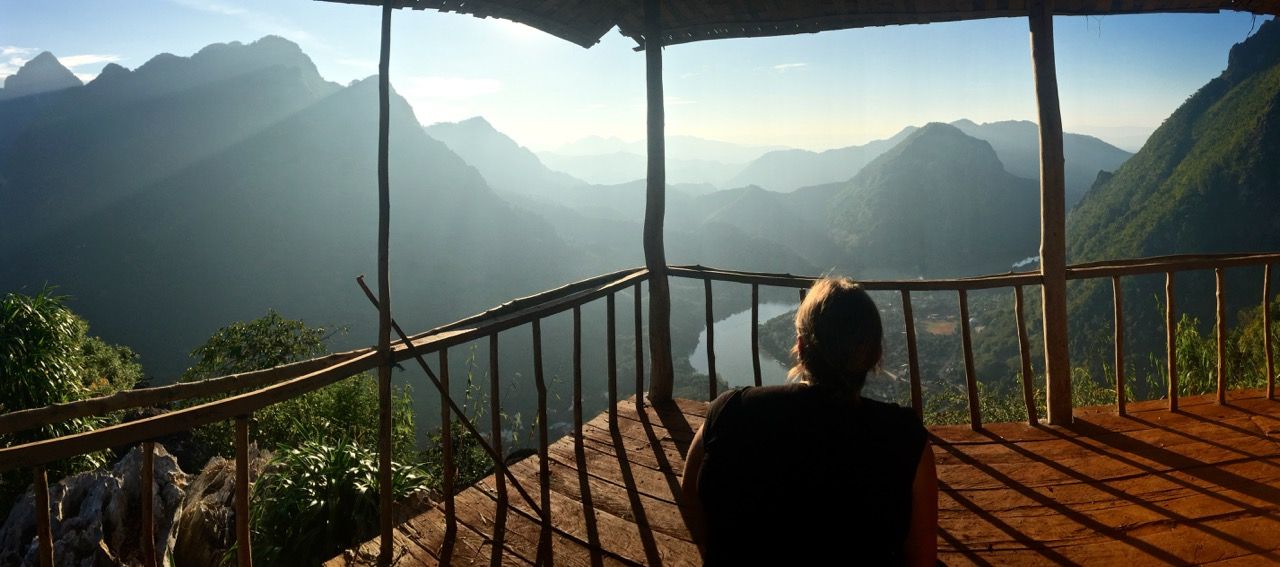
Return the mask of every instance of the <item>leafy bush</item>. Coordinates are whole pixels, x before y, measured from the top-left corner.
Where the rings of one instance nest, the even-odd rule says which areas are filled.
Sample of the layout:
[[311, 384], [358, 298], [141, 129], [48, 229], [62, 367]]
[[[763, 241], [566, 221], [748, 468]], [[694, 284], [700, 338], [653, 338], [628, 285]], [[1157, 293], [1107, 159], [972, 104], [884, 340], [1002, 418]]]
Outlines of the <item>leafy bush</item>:
[[[367, 374], [360, 374], [296, 398], [272, 405], [255, 412], [250, 431], [251, 438], [263, 448], [300, 447], [305, 441], [341, 437], [362, 445], [376, 447], [379, 415], [377, 379]], [[237, 322], [218, 330], [206, 342], [191, 353], [196, 362], [183, 374], [183, 380], [195, 380], [228, 374], [262, 369], [321, 356], [328, 352], [326, 341], [339, 330], [322, 327], [308, 327], [303, 321], [288, 319], [271, 309], [264, 317], [248, 322]], [[393, 389], [393, 453], [396, 459], [408, 462], [416, 461], [414, 418], [410, 389], [405, 387]], [[193, 432], [200, 450], [193, 465], [200, 466], [214, 455], [232, 455], [234, 439], [231, 422], [222, 422], [199, 428]]]
[[[338, 434], [326, 441], [306, 440], [294, 448], [280, 450], [254, 485], [251, 507], [252, 542], [254, 559], [266, 565], [295, 564], [318, 564], [345, 549], [359, 544], [378, 532], [379, 524], [378, 460], [376, 453], [365, 444]], [[402, 499], [426, 487], [430, 480], [421, 470], [411, 465], [393, 462], [393, 498]]]
[[[55, 295], [48, 287], [32, 296], [8, 292], [0, 302], [0, 413], [75, 401], [131, 388], [142, 379], [143, 372], [136, 355], [126, 347], [110, 345], [88, 334], [89, 324], [65, 306], [66, 297]], [[33, 429], [0, 436], [0, 446], [10, 446], [84, 431], [116, 421], [109, 417], [73, 419]], [[51, 479], [105, 465], [106, 452], [95, 452], [54, 463], [47, 468]], [[14, 470], [0, 474], [0, 509], [7, 509], [12, 501], [30, 482], [29, 470]]]

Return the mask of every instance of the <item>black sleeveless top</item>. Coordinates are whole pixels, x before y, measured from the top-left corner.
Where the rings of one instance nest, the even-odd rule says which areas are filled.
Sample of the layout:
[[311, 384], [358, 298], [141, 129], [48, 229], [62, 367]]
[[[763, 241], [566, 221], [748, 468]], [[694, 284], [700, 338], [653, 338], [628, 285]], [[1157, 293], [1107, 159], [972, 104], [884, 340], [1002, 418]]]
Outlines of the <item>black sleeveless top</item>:
[[706, 565], [894, 565], [904, 563], [903, 546], [909, 530], [913, 479], [928, 433], [911, 409], [872, 400], [843, 401], [817, 385], [790, 384], [727, 391], [711, 404], [703, 432], [704, 457], [697, 485], [708, 525]]

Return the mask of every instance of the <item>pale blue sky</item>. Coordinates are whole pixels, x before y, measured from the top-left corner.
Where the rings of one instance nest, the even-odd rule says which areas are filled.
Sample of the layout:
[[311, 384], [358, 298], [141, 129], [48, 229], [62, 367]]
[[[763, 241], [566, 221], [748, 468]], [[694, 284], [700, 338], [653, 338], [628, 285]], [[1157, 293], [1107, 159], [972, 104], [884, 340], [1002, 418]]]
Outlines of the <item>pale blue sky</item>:
[[[729, 40], [673, 46], [665, 50], [668, 132], [742, 143], [826, 149], [888, 136], [907, 125], [967, 118], [980, 121], [1035, 118], [1026, 19], [1009, 19], [849, 30], [791, 37]], [[397, 11], [393, 35], [392, 84], [409, 99], [423, 124], [481, 115], [521, 143], [541, 151], [589, 135], [643, 138], [643, 55], [615, 31], [589, 50], [509, 22], [433, 12]], [[25, 58], [47, 49], [88, 80], [109, 60], [134, 69], [161, 51], [187, 56], [210, 42], [252, 41], [270, 33], [299, 42], [327, 79], [344, 83], [376, 73], [380, 9], [304, 0], [102, 0], [43, 2], [0, 0], [0, 77], [13, 73]], [[1132, 134], [1149, 132], [1194, 91], [1225, 68], [1229, 49], [1262, 22], [1244, 13], [1056, 18], [1058, 64], [1064, 122], [1068, 130], [1094, 134], [1120, 145], [1132, 145]]]

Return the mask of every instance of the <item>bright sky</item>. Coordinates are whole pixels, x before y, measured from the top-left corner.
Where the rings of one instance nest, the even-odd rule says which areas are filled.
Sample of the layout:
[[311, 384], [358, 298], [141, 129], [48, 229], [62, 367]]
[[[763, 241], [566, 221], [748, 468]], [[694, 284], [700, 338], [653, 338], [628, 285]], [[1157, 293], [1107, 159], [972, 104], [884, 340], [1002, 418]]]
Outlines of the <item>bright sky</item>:
[[[848, 30], [801, 36], [713, 41], [673, 46], [664, 51], [668, 132], [752, 144], [828, 149], [890, 136], [905, 126], [967, 118], [977, 121], [1036, 118], [1026, 19], [1014, 19]], [[434, 12], [396, 11], [393, 31], [392, 82], [425, 124], [481, 115], [522, 144], [543, 151], [592, 134], [640, 140], [644, 132], [644, 55], [615, 30], [589, 50], [517, 24]], [[376, 73], [380, 9], [302, 0], [97, 0], [50, 2], [0, 0], [0, 78], [12, 74], [23, 61], [46, 49], [84, 79], [93, 78], [108, 61], [134, 69], [161, 51], [187, 56], [209, 43], [253, 40], [271, 33], [297, 42], [329, 80], [344, 83]], [[1166, 15], [1055, 18], [1056, 48], [1065, 129], [1092, 134], [1130, 149], [1198, 88], [1225, 68], [1229, 49], [1262, 23], [1246, 13]]]

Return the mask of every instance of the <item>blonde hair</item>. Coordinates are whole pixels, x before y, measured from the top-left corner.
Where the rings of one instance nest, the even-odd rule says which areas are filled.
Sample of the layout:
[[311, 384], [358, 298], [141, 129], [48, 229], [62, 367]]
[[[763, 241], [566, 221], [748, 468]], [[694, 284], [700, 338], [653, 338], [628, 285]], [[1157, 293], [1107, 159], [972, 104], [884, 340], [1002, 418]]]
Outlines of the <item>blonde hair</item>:
[[879, 312], [871, 298], [861, 286], [849, 278], [837, 277], [824, 277], [815, 281], [800, 305], [795, 320], [797, 342], [792, 350], [794, 365], [789, 372], [789, 379], [817, 385], [832, 386], [855, 393], [859, 393], [865, 383], [867, 374], [878, 365], [881, 357], [883, 333]]

